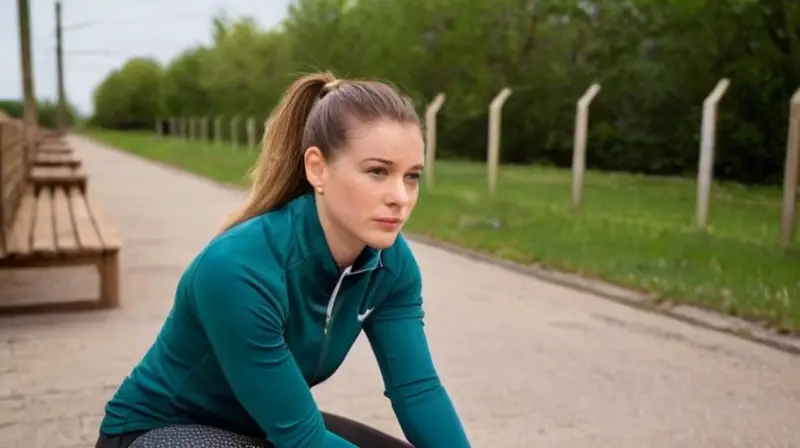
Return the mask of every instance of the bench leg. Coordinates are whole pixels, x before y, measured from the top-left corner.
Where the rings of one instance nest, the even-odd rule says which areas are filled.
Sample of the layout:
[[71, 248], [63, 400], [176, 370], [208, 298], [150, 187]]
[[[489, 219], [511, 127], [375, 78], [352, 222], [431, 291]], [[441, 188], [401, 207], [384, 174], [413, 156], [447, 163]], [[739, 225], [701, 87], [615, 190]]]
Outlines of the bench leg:
[[119, 304], [119, 293], [120, 289], [119, 280], [118, 252], [113, 253], [104, 255], [98, 266], [100, 277], [100, 300], [102, 308], [116, 308]]

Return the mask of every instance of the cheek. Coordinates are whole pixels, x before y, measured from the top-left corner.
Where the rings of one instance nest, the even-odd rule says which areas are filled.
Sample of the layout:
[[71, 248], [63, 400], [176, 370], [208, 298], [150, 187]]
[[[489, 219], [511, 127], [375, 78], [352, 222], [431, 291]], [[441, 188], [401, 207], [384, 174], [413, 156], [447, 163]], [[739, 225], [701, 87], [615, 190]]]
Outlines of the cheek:
[[414, 208], [418, 199], [419, 195], [419, 189], [413, 189], [413, 190], [409, 192], [409, 200], [408, 204], [409, 208]]
[[419, 196], [420, 190], [420, 182], [416, 181], [415, 183], [412, 183], [407, 186], [408, 196], [409, 194], [409, 200], [412, 205], [415, 204]]
[[336, 179], [336, 181], [331, 183], [331, 199], [335, 200], [335, 205], [337, 214], [344, 214], [345, 210], [348, 215], [344, 218], [350, 218], [355, 215], [369, 214], [375, 206], [375, 204], [380, 192], [375, 183], [370, 177], [359, 173], [350, 176]]

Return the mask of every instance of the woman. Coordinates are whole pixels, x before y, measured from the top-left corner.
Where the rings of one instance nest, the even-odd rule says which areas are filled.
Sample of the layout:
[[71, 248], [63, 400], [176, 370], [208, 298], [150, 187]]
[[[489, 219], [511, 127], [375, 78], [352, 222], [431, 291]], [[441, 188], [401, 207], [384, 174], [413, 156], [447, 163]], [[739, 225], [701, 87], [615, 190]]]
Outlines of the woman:
[[[420, 270], [406, 241], [398, 234], [416, 203], [425, 150], [418, 117], [410, 100], [385, 84], [372, 81], [339, 81], [328, 73], [304, 76], [294, 82], [273, 114], [259, 160], [252, 173], [253, 183], [248, 201], [186, 269], [179, 283], [173, 307], [154, 344], [108, 402], [97, 447], [220, 446], [331, 447], [375, 446], [468, 447], [469, 443], [456, 412], [431, 360], [423, 327]], [[410, 444], [365, 426], [318, 410], [310, 390], [335, 372], [363, 328], [374, 352], [395, 414]]]

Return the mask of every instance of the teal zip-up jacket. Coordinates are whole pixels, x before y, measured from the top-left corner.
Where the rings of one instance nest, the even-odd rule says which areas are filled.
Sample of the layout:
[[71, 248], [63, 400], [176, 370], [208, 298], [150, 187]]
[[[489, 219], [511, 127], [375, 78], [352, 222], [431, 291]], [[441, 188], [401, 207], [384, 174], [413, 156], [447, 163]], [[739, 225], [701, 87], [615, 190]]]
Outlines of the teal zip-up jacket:
[[321, 228], [313, 195], [304, 195], [281, 208], [243, 222], [213, 239], [194, 259], [180, 278], [173, 307], [154, 343], [108, 403], [100, 431], [110, 435], [161, 427], [169, 424], [194, 423], [205, 424], [256, 437], [266, 437], [277, 447], [349, 447], [353, 445], [327, 430], [309, 388], [326, 380], [337, 370], [363, 328], [374, 352], [384, 381], [385, 391], [407, 440], [417, 447], [469, 447], [464, 429], [432, 362], [424, 330], [420, 270], [404, 238], [400, 235], [393, 246], [382, 251], [367, 248], [350, 268], [337, 268]]

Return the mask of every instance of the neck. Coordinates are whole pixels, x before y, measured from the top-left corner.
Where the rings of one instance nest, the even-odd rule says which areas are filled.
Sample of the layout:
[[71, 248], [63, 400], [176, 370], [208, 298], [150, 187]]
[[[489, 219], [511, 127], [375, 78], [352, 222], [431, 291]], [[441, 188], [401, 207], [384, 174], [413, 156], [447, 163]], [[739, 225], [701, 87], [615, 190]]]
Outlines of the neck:
[[318, 200], [316, 206], [320, 222], [325, 238], [335, 262], [339, 268], [351, 266], [364, 249], [365, 243], [361, 242], [335, 224]]

